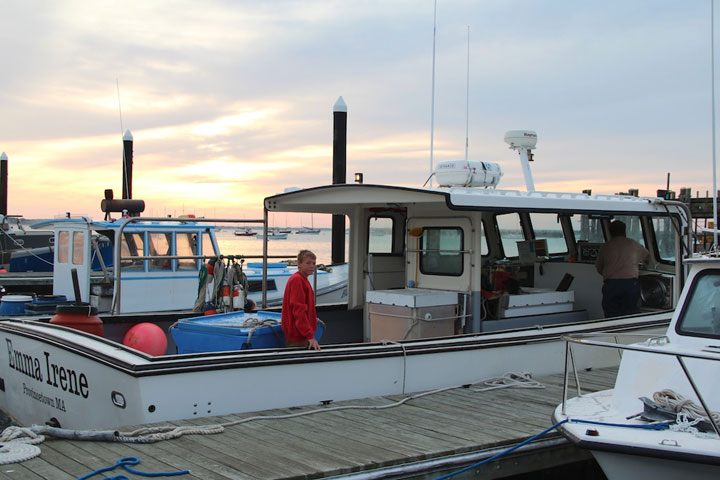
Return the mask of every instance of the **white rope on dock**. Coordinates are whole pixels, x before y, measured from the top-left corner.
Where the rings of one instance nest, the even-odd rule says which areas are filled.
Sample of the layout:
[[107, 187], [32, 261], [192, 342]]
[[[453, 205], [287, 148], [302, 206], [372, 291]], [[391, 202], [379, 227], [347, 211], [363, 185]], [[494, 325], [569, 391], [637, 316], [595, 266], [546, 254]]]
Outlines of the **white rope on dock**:
[[130, 432], [118, 432], [115, 436], [116, 441], [126, 443], [151, 443], [178, 438], [184, 435], [207, 435], [221, 433], [225, 430], [224, 426], [219, 424], [214, 425], [196, 426], [172, 426], [150, 427], [141, 428]]
[[0, 436], [0, 465], [23, 462], [41, 454], [41, 449], [35, 445], [44, 441], [45, 437], [37, 434], [30, 429], [14, 426], [9, 426], [4, 430]]
[[[247, 417], [236, 421], [200, 426], [171, 426], [145, 427], [127, 432], [90, 430], [83, 431], [64, 429], [42, 425], [36, 425], [30, 428], [25, 428], [12, 426], [5, 429], [0, 436], [0, 444], [16, 446], [23, 445], [33, 447], [32, 457], [29, 450], [24, 456], [8, 452], [7, 460], [3, 461], [3, 453], [0, 449], [0, 464], [21, 462], [39, 455], [41, 450], [34, 445], [42, 442], [45, 438], [43, 434], [65, 439], [76, 440], [106, 441], [128, 443], [151, 443], [178, 438], [184, 435], [207, 435], [221, 433], [228, 427], [261, 420], [280, 420], [316, 414], [346, 410], [382, 410], [400, 406], [414, 399], [460, 388], [469, 388], [474, 385], [485, 385], [485, 388], [474, 389], [477, 393], [502, 388], [546, 388], [542, 384], [532, 379], [530, 374], [525, 372], [519, 373], [511, 372], [499, 377], [493, 377], [468, 384], [445, 387], [408, 396], [398, 401], [382, 405], [349, 405], [315, 409], [291, 414]], [[18, 446], [17, 450], [25, 449]]]

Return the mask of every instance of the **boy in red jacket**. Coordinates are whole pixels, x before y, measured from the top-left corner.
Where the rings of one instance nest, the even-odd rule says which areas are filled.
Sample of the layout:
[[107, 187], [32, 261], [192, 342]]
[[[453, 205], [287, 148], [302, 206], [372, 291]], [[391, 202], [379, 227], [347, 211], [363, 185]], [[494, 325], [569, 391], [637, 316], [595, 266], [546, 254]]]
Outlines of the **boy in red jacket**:
[[281, 314], [282, 329], [285, 335], [287, 347], [301, 347], [320, 351], [321, 349], [314, 335], [317, 328], [317, 318], [314, 300], [314, 292], [308, 280], [309, 276], [315, 271], [316, 261], [316, 255], [308, 250], [301, 250], [298, 255], [298, 271], [290, 277], [285, 288]]

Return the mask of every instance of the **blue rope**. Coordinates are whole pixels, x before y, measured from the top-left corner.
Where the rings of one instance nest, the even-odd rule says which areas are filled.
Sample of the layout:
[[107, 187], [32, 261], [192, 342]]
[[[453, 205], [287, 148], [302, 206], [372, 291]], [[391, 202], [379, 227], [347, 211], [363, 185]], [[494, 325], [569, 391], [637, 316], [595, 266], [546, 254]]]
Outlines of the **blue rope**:
[[544, 435], [568, 421], [568, 419], [565, 419], [548, 428], [540, 433], [508, 449], [479, 462], [476, 463], [462, 469], [437, 478], [436, 480], [443, 480], [467, 471], [499, 458]]
[[579, 423], [595, 425], [609, 426], [616, 427], [633, 428], [653, 430], [665, 430], [669, 428], [670, 424], [675, 422], [666, 421], [668, 422], [662, 422], [651, 424], [624, 424], [610, 423], [595, 421], [575, 419], [567, 419], [572, 423]]
[[568, 422], [607, 426], [645, 429], [652, 430], [666, 430], [672, 422], [664, 422], [653, 424], [619, 424], [568, 418], [559, 422], [540, 433], [516, 445], [493, 456], [462, 469], [437, 478], [434, 480], [444, 480], [482, 465], [501, 457], [544, 435], [563, 424]]
[[[77, 480], [85, 480], [95, 475], [112, 470], [118, 467], [122, 467], [129, 472], [137, 475], [149, 477], [174, 476], [186, 474], [190, 474], [190, 470], [183, 470], [172, 472], [145, 472], [133, 469], [130, 465], [137, 465], [140, 463], [140, 459], [136, 457], [123, 457], [114, 465], [96, 470], [91, 473], [78, 478]], [[104, 480], [129, 480], [127, 476], [121, 475], [110, 477], [108, 477]]]

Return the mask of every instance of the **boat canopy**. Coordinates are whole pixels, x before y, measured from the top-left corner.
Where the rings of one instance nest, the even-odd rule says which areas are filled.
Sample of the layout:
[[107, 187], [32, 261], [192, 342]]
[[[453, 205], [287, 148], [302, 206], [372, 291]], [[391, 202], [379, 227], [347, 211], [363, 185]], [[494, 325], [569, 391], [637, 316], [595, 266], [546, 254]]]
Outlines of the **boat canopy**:
[[679, 202], [650, 197], [637, 197], [629, 195], [590, 195], [583, 193], [531, 192], [514, 190], [485, 189], [462, 187], [438, 188], [418, 188], [361, 184], [342, 184], [322, 186], [270, 196], [265, 199], [265, 206], [269, 211], [311, 212], [348, 215], [360, 208], [384, 208], [396, 206], [431, 204], [438, 206], [444, 205], [453, 210], [502, 210], [546, 212], [558, 213], [564, 211], [579, 213], [615, 213], [654, 214], [666, 212], [666, 206], [684, 206]]

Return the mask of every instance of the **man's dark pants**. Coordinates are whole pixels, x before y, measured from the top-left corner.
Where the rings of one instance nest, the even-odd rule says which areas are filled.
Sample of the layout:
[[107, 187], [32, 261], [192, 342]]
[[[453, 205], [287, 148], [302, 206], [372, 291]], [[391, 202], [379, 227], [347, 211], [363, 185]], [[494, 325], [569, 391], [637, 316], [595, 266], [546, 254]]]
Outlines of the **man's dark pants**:
[[640, 287], [637, 279], [634, 278], [630, 279], [608, 279], [603, 282], [602, 292], [603, 296], [602, 303], [603, 310], [606, 318], [634, 314], [639, 312]]

